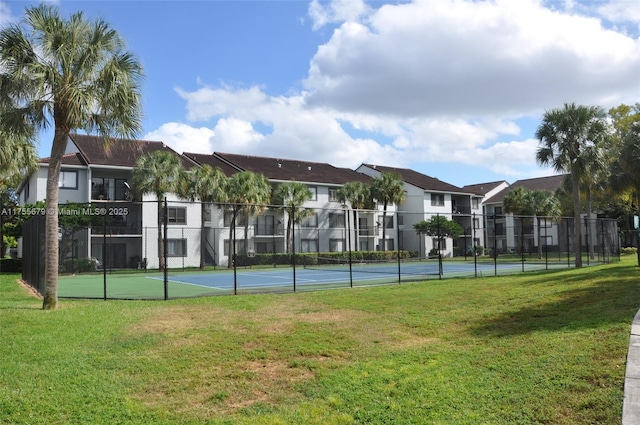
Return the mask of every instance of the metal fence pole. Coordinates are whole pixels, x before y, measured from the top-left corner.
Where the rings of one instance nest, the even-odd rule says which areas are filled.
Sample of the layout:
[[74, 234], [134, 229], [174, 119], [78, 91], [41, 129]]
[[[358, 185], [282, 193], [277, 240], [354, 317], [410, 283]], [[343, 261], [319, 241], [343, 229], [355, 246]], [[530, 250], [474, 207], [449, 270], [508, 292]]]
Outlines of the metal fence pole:
[[163, 223], [163, 259], [164, 263], [163, 272], [164, 294], [164, 300], [168, 300], [168, 265], [167, 261], [168, 241], [168, 214], [167, 197], [164, 198], [163, 215], [162, 219]]
[[[472, 240], [471, 245], [473, 249], [472, 248], [472, 253], [474, 257], [474, 274], [476, 278], [478, 276], [477, 267], [477, 253], [476, 251], [477, 247], [475, 246], [476, 232], [476, 213], [474, 212], [472, 216]], [[466, 256], [466, 246], [465, 248], [465, 258]]]
[[107, 215], [105, 214], [103, 218], [103, 249], [102, 258], [103, 280], [103, 299], [107, 301], [107, 276], [106, 269], [107, 247], [106, 236], [107, 230], [106, 232]]
[[296, 257], [295, 242], [295, 205], [291, 205], [292, 225], [292, 230], [291, 251], [292, 255], [291, 259], [293, 271], [293, 291], [296, 292], [296, 260], [295, 255]]

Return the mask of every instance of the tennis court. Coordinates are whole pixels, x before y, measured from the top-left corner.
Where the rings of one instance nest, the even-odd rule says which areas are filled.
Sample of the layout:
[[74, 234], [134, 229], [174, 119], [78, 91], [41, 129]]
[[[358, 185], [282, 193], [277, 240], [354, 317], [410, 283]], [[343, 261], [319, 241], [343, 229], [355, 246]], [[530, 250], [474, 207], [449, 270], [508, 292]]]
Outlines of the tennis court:
[[163, 273], [135, 271], [130, 273], [121, 272], [64, 276], [59, 278], [59, 296], [68, 298], [155, 299], [251, 293], [288, 292], [327, 289], [421, 281], [445, 277], [503, 274], [546, 269], [547, 265], [543, 263], [523, 263], [517, 262], [497, 264], [490, 262], [479, 262], [459, 260], [411, 259], [411, 260], [375, 262], [342, 262], [284, 267], [274, 267], [184, 271], [180, 270], [168, 270], [166, 287]]

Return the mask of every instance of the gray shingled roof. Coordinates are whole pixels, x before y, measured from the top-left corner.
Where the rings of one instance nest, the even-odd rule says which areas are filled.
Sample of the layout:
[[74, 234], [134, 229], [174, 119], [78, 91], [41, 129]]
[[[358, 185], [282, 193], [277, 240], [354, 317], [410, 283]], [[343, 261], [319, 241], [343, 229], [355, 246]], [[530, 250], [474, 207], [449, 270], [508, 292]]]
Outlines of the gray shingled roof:
[[75, 134], [71, 134], [70, 137], [79, 149], [79, 153], [84, 163], [88, 165], [99, 165], [112, 166], [133, 167], [139, 157], [160, 150], [164, 150], [181, 157], [183, 164], [186, 168], [191, 168], [194, 164], [189, 160], [183, 157], [162, 142], [156, 141], [112, 139], [106, 149], [104, 137]]
[[357, 181], [368, 183], [370, 182], [370, 177], [349, 169], [336, 167], [326, 163], [322, 163], [278, 158], [264, 157], [214, 152], [214, 155], [230, 164], [237, 167], [242, 170], [255, 172], [263, 175], [270, 180], [322, 183], [341, 185], [348, 182]]
[[192, 153], [187, 152], [183, 152], [183, 155], [187, 157], [196, 163], [200, 165], [208, 165], [215, 168], [220, 168], [226, 176], [230, 176], [242, 170], [235, 167], [215, 156], [210, 154]]
[[480, 195], [486, 195], [486, 194], [500, 185], [506, 182], [504, 179], [500, 181], [474, 184], [472, 185], [466, 185], [462, 188], [473, 193]]
[[426, 191], [451, 193], [474, 194], [474, 192], [467, 190], [415, 171], [410, 169], [399, 168], [370, 164], [363, 164], [363, 165], [381, 172], [390, 172], [399, 175], [405, 182], [422, 189]]
[[485, 201], [486, 204], [502, 203], [507, 193], [519, 187], [522, 187], [528, 190], [544, 190], [549, 192], [553, 192], [561, 186], [565, 175], [556, 175], [552, 176], [520, 180], [515, 182], [508, 187], [504, 189]]

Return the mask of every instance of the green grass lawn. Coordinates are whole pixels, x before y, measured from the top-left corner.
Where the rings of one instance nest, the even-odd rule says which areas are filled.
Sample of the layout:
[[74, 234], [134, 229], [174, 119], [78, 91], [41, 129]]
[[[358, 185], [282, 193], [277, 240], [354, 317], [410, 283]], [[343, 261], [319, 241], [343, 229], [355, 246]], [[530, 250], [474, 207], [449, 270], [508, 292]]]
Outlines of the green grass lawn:
[[41, 311], [41, 303], [16, 283], [17, 274], [0, 276], [0, 424], [448, 424], [620, 424], [626, 356], [631, 322], [640, 305], [640, 269], [635, 266], [635, 257], [624, 257], [620, 263], [596, 267], [473, 279], [432, 280], [422, 283], [278, 295], [250, 295], [159, 301], [111, 301], [63, 300], [57, 311]]

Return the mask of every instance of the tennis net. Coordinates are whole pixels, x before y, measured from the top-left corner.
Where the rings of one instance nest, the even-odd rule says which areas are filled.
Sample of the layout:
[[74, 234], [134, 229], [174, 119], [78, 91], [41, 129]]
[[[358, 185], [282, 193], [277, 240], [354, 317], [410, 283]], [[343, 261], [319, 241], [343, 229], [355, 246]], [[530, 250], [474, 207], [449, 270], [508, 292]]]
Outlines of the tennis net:
[[395, 259], [375, 260], [352, 259], [344, 258], [317, 257], [317, 261], [309, 262], [305, 262], [304, 267], [305, 269], [335, 272], [370, 273], [379, 273], [391, 275], [442, 275], [442, 263], [440, 258], [436, 256], [434, 257], [419, 257]]

